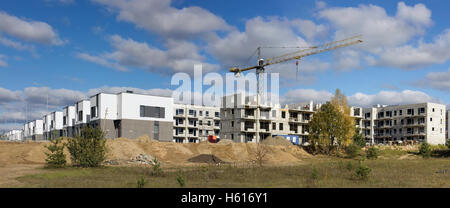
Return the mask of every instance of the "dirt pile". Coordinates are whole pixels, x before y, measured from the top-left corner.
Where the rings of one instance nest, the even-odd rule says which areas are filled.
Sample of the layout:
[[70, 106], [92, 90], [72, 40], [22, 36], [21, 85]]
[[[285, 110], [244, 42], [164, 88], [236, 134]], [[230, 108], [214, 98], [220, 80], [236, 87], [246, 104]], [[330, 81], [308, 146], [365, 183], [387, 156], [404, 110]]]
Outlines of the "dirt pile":
[[235, 143], [231, 140], [229, 139], [219, 139], [221, 140], [217, 143], [222, 144], [226, 144]]
[[293, 146], [293, 143], [281, 136], [278, 136], [274, 137], [268, 137], [260, 143], [267, 145], [272, 145], [289, 146]]
[[225, 162], [223, 161], [219, 158], [214, 155], [210, 154], [203, 154], [196, 156], [189, 159], [188, 160], [189, 162], [198, 163], [206, 163], [221, 164]]
[[[106, 144], [108, 149], [106, 160], [114, 164], [128, 164], [122, 162], [127, 161], [139, 155], [150, 155], [157, 158], [161, 162], [163, 166], [186, 166], [195, 165], [196, 163], [188, 161], [191, 158], [202, 154], [213, 155], [224, 162], [241, 163], [245, 163], [255, 159], [254, 153], [256, 149], [257, 145], [253, 143], [207, 143], [193, 143], [185, 144], [169, 142], [161, 142], [145, 137], [138, 139], [132, 139], [120, 138], [112, 140], [108, 139]], [[27, 142], [23, 143], [13, 142], [0, 142], [0, 166], [11, 164], [45, 164], [45, 154], [47, 142], [38, 143], [34, 142]], [[298, 146], [292, 145], [268, 145], [267, 164], [272, 165], [286, 165], [302, 163], [303, 159], [312, 157]], [[70, 161], [68, 155], [67, 160]]]

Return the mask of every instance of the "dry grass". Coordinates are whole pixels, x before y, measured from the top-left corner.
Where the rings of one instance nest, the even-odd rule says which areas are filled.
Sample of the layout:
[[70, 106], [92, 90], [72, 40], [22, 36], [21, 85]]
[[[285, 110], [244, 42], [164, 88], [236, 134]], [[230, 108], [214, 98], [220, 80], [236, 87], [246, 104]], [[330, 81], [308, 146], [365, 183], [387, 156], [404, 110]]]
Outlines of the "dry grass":
[[[311, 161], [307, 164], [294, 166], [272, 167], [237, 168], [230, 165], [220, 166], [203, 166], [165, 169], [162, 176], [151, 176], [151, 168], [139, 167], [108, 167], [91, 169], [69, 168], [61, 170], [47, 170], [43, 173], [25, 176], [17, 179], [26, 187], [136, 187], [136, 181], [142, 177], [146, 179], [146, 187], [179, 187], [176, 180], [179, 169], [186, 178], [186, 187], [445, 187], [450, 188], [450, 160], [440, 158], [432, 159], [396, 160], [367, 160], [363, 162], [372, 169], [368, 180], [364, 181], [355, 179], [354, 174], [358, 161], [354, 160], [322, 157]], [[314, 168], [316, 173], [312, 178]]]

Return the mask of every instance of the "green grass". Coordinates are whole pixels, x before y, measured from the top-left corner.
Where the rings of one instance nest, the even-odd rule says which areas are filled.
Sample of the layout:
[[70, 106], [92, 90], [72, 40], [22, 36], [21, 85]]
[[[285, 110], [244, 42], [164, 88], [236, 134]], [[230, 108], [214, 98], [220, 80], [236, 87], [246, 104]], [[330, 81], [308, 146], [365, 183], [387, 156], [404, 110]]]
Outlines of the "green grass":
[[[310, 159], [303, 165], [279, 167], [245, 168], [237, 168], [227, 165], [220, 167], [212, 166], [163, 169], [164, 174], [160, 176], [152, 176], [150, 167], [109, 167], [85, 169], [81, 168], [45, 169], [45, 173], [24, 176], [17, 179], [27, 187], [126, 187], [135, 188], [138, 180], [144, 177], [146, 182], [144, 187], [179, 187], [177, 180], [180, 171], [186, 182], [185, 187], [445, 187], [450, 188], [450, 158], [440, 158], [404, 160], [391, 159], [365, 160], [364, 163], [372, 170], [367, 180], [359, 180], [354, 176], [358, 161], [356, 160], [331, 157], [322, 157], [318, 159]], [[389, 151], [387, 153], [382, 151], [379, 153], [390, 155], [399, 153]]]

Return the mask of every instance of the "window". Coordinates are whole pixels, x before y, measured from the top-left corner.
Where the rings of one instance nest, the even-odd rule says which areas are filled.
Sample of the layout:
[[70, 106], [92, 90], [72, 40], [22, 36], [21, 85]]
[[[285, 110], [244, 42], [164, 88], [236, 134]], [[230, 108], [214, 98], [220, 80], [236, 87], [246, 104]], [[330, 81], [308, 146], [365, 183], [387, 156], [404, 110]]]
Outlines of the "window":
[[156, 121], [154, 125], [154, 139], [157, 139], [158, 141], [159, 137], [159, 122]]
[[203, 125], [203, 121], [201, 120], [199, 120], [199, 125]]
[[434, 131], [434, 127], [432, 127], [432, 131]]
[[83, 121], [83, 111], [79, 111], [78, 114], [78, 121], [84, 122]]
[[425, 113], [425, 108], [419, 108], [418, 111], [419, 109], [419, 114], [424, 113]]
[[282, 118], [286, 118], [286, 112], [282, 111]]
[[194, 116], [195, 118], [196, 114], [196, 111], [194, 110], [189, 110], [189, 115]]
[[211, 121], [208, 121], [207, 124], [209, 126], [211, 126]]
[[272, 130], [276, 130], [276, 123], [274, 121], [272, 124]]
[[206, 111], [205, 113], [208, 118], [209, 116], [209, 111]]
[[435, 112], [435, 110], [436, 109], [432, 108], [432, 112]]
[[415, 115], [413, 113], [413, 109], [407, 109], [407, 114], [410, 115]]
[[234, 109], [231, 109], [231, 114], [234, 115]]
[[283, 129], [283, 123], [280, 123], [279, 126], [279, 130], [282, 131]]
[[432, 117], [430, 117], [430, 123], [432, 121]]
[[365, 119], [370, 118], [371, 114], [370, 111], [369, 113], [365, 113]]
[[184, 113], [184, 109], [176, 109], [176, 115], [183, 115]]
[[215, 117], [220, 117], [220, 113], [219, 112], [215, 112]]
[[402, 110], [399, 110], [399, 115], [402, 115]]
[[215, 121], [215, 126], [218, 127], [220, 126], [220, 122], [219, 121]]
[[394, 111], [394, 116], [397, 116], [397, 111]]
[[94, 106], [92, 107], [91, 108], [91, 116], [95, 118], [96, 117], [97, 117], [96, 107]]
[[145, 106], [141, 105], [140, 108], [140, 117], [144, 117], [159, 118], [165, 118], [165, 108], [163, 107]]
[[203, 111], [200, 110], [199, 112], [199, 116], [203, 116]]
[[65, 115], [63, 118], [63, 125], [67, 125], [67, 117]]
[[234, 127], [234, 121], [231, 121], [231, 127]]

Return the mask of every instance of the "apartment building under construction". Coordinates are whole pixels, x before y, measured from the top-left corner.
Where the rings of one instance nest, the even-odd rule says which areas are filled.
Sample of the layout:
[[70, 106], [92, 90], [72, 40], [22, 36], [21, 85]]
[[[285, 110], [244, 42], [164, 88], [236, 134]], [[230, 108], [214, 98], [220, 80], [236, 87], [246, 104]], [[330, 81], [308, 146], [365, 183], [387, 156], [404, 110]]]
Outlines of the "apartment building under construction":
[[211, 107], [194, 105], [178, 104], [174, 104], [174, 114], [173, 133], [174, 141], [180, 143], [196, 143], [202, 141], [206, 141], [209, 136], [215, 136], [219, 139], [220, 125], [220, 107]]

